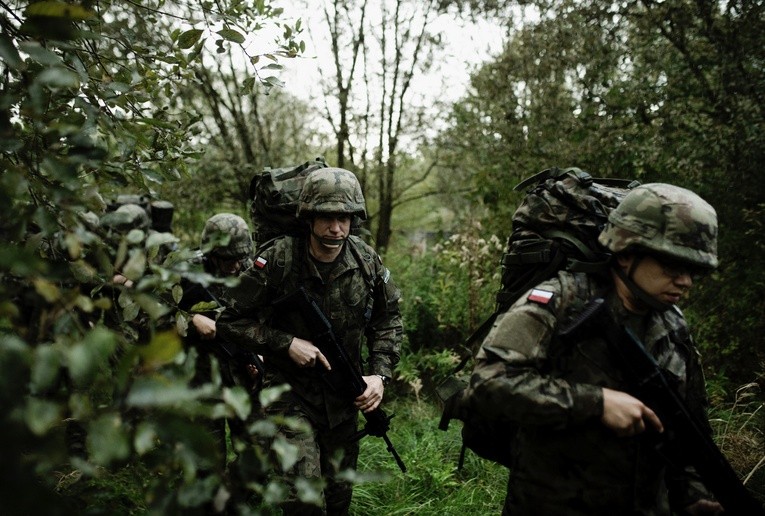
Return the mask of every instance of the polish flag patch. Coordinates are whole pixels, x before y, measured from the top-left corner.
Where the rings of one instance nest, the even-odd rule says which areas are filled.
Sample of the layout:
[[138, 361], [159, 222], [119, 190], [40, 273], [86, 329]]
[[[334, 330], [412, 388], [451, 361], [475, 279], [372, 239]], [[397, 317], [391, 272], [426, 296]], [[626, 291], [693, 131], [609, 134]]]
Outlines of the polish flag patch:
[[554, 294], [553, 292], [540, 289], [532, 289], [532, 290], [527, 299], [529, 301], [544, 305], [547, 305], [552, 299]]
[[254, 264], [257, 267], [261, 269], [264, 268], [268, 261], [264, 259], [265, 258], [259, 256], [255, 259]]

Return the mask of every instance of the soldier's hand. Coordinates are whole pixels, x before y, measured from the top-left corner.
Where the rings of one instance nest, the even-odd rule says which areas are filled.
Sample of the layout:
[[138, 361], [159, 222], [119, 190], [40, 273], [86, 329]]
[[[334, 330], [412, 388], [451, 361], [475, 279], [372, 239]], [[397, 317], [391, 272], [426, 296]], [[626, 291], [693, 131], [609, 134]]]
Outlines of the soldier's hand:
[[216, 334], [216, 324], [214, 320], [201, 314], [194, 314], [192, 318], [192, 322], [198, 334], [202, 340], [211, 340], [215, 338]]
[[376, 375], [362, 377], [367, 386], [366, 390], [361, 395], [355, 399], [354, 404], [357, 408], [363, 412], [370, 412], [377, 408], [380, 404], [383, 398], [384, 387], [382, 379]]
[[684, 508], [685, 513], [692, 516], [718, 516], [724, 514], [725, 512], [721, 504], [715, 501], [705, 499], [701, 499]]
[[652, 427], [660, 433], [664, 430], [663, 425], [656, 413], [636, 398], [624, 392], [603, 388], [603, 412], [601, 419], [604, 425], [613, 430], [620, 436], [633, 436], [644, 432], [647, 427]]
[[134, 282], [123, 275], [119, 273], [115, 273], [117, 274], [114, 274], [112, 279], [112, 283], [120, 285], [124, 285], [124, 286], [129, 288], [133, 286]]
[[[255, 364], [247, 364], [246, 369], [248, 373], [251, 380], [256, 384], [261, 374], [260, 370], [258, 368]], [[263, 362], [264, 360], [262, 355], [257, 355], [259, 360]]]
[[332, 369], [327, 359], [315, 345], [309, 341], [294, 337], [289, 347], [288, 352], [291, 359], [300, 367], [313, 367], [317, 364], [320, 364], [328, 370]]

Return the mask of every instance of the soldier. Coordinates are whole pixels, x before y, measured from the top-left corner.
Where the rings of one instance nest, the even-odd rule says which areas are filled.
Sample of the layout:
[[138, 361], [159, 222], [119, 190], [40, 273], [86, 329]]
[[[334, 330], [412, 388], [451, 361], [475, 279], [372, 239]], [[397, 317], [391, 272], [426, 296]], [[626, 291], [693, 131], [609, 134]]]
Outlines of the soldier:
[[[263, 361], [243, 352], [234, 345], [221, 339], [217, 333], [216, 321], [222, 308], [218, 299], [224, 287], [219, 283], [205, 284], [185, 278], [180, 282], [184, 293], [177, 307], [189, 315], [189, 323], [184, 341], [188, 347], [193, 347], [198, 354], [195, 366], [195, 373], [190, 383], [193, 388], [213, 381], [212, 366], [213, 357], [217, 361], [222, 384], [227, 387], [241, 386], [250, 391], [254, 391], [262, 377]], [[201, 253], [200, 261], [205, 272], [218, 278], [237, 276], [252, 263], [253, 244], [247, 223], [239, 216], [229, 213], [219, 213], [206, 220], [202, 233], [200, 249]], [[226, 423], [228, 423], [231, 440], [235, 448], [239, 441], [249, 442], [245, 422], [237, 418], [226, 419], [213, 419], [205, 422], [205, 426], [217, 443], [217, 459], [216, 466], [219, 473], [225, 474], [232, 497], [232, 503], [236, 503], [246, 497], [243, 482], [236, 470], [227, 468], [227, 454]], [[199, 477], [209, 476], [210, 471], [200, 471]]]
[[670, 510], [684, 514], [719, 514], [721, 510], [691, 467], [667, 466], [652, 447], [651, 435], [663, 431], [663, 423], [649, 407], [628, 393], [623, 367], [610, 350], [602, 327], [593, 327], [569, 340], [558, 333], [592, 298], [603, 297], [610, 317], [636, 333], [669, 376], [677, 379], [678, 390], [692, 413], [707, 423], [705, 387], [699, 360], [682, 313], [675, 305], [691, 288], [695, 277], [713, 270], [718, 264], [716, 251], [717, 225], [715, 209], [691, 191], [667, 184], [647, 184], [633, 189], [613, 212], [598, 241], [613, 253], [610, 275], [563, 272], [535, 287], [498, 318], [479, 351], [468, 391], [468, 402], [486, 417], [515, 424], [518, 428], [512, 444], [512, 461], [503, 515], [670, 515]]
[[[272, 386], [287, 383], [292, 389], [267, 408], [267, 412], [290, 416], [305, 423], [311, 432], [297, 432], [285, 426], [279, 429], [279, 434], [299, 449], [298, 462], [283, 474], [291, 487], [290, 499], [282, 506], [286, 514], [347, 514], [352, 496], [352, 484], [334, 477], [337, 471], [356, 468], [359, 449], [358, 440], [353, 438], [357, 430], [358, 411], [371, 412], [382, 402], [385, 387], [399, 358], [399, 350], [403, 329], [398, 305], [399, 292], [377, 253], [350, 231], [353, 217], [366, 218], [365, 200], [354, 173], [340, 168], [324, 168], [307, 175], [299, 198], [297, 216], [305, 222], [305, 235], [279, 237], [258, 254], [254, 266], [243, 274], [239, 286], [227, 294], [225, 310], [218, 331], [228, 339], [251, 348], [264, 355], [268, 366], [264, 385]], [[303, 286], [331, 321], [334, 330], [352, 363], [362, 371], [362, 341], [366, 340], [369, 352], [364, 380], [368, 387], [354, 402], [328, 387], [321, 377], [331, 367], [325, 355], [309, 340], [296, 336], [300, 321], [281, 310], [275, 312], [270, 302], [295, 291]], [[300, 503], [293, 481], [299, 477], [325, 481], [323, 507]]]
[[[106, 238], [116, 243], [132, 230], [140, 230], [146, 232], [150, 226], [150, 221], [148, 213], [138, 204], [129, 203], [120, 206], [115, 210], [102, 215], [99, 223], [106, 233]], [[121, 272], [116, 271], [112, 279], [113, 284], [123, 285], [127, 287], [132, 287], [134, 282], [125, 276]], [[125, 264], [114, 264], [118, 267]]]
[[[221, 308], [218, 299], [223, 288], [221, 284], [203, 285], [199, 283], [184, 280], [181, 285], [184, 293], [179, 305], [179, 309], [189, 312], [191, 316], [187, 341], [195, 346], [200, 354], [195, 377], [192, 383], [196, 385], [210, 381], [210, 356], [214, 354], [220, 358], [223, 369], [224, 381], [230, 385], [234, 384], [229, 362], [234, 358], [235, 350], [232, 345], [221, 345], [217, 341], [216, 320]], [[253, 245], [247, 223], [239, 216], [229, 213], [219, 213], [209, 218], [206, 222], [202, 233], [201, 242], [202, 262], [205, 272], [217, 277], [236, 276], [251, 265]]]

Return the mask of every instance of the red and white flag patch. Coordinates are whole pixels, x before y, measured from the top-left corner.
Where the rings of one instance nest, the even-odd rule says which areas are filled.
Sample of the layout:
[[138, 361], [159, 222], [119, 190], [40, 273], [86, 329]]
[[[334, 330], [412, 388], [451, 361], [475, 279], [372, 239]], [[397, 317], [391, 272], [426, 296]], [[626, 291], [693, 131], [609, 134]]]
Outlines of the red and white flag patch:
[[261, 269], [264, 268], [268, 261], [264, 259], [265, 258], [259, 256], [255, 259], [254, 264], [257, 267]]
[[535, 288], [532, 290], [527, 299], [528, 300], [539, 304], [546, 305], [552, 300], [554, 294], [553, 292]]

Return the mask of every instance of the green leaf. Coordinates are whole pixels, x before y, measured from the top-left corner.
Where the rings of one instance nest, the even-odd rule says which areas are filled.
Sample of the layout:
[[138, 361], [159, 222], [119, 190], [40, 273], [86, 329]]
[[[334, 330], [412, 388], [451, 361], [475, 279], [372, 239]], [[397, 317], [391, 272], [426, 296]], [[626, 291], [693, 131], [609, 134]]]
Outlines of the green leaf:
[[143, 242], [146, 236], [144, 231], [140, 229], [131, 229], [127, 234], [125, 238], [128, 244], [135, 245]]
[[37, 398], [29, 398], [27, 404], [25, 414], [25, 421], [30, 430], [36, 435], [40, 436], [46, 433], [61, 421], [61, 415], [62, 407], [52, 401], [41, 400]]
[[188, 330], [189, 320], [184, 313], [180, 312], [176, 312], [176, 330], [181, 337], [186, 337], [188, 334]]
[[290, 390], [290, 386], [287, 384], [283, 384], [272, 387], [266, 388], [261, 390], [259, 394], [259, 401], [262, 407], [267, 407], [280, 398], [282, 394]]
[[80, 84], [79, 76], [74, 72], [68, 69], [61, 67], [52, 67], [44, 70], [38, 75], [37, 80], [41, 83], [52, 87], [71, 88], [79, 88]]
[[297, 478], [295, 484], [298, 495], [298, 497], [302, 502], [315, 505], [320, 506], [322, 501], [322, 489], [318, 482], [314, 480], [313, 481], [305, 478]]
[[138, 315], [140, 311], [140, 306], [136, 303], [130, 303], [123, 307], [123, 317], [124, 321], [129, 322], [135, 320]]
[[252, 403], [251, 402], [250, 397], [246, 390], [239, 386], [223, 389], [223, 399], [227, 404], [233, 408], [238, 418], [244, 420], [250, 415]]
[[189, 312], [194, 313], [202, 313], [215, 310], [219, 308], [218, 304], [214, 301], [202, 301], [193, 305], [189, 310]]
[[239, 31], [232, 29], [222, 29], [216, 33], [226, 40], [229, 41], [240, 44], [244, 43], [245, 39], [244, 35], [242, 35]]
[[16, 47], [11, 39], [4, 32], [0, 34], [0, 57], [10, 68], [18, 70], [23, 68], [24, 63], [23, 62]]
[[182, 33], [178, 39], [178, 44], [179, 48], [184, 49], [190, 48], [199, 41], [203, 33], [203, 31], [199, 29], [192, 29]]
[[201, 479], [196, 479], [190, 484], [186, 485], [182, 485], [178, 492], [178, 502], [181, 507], [199, 507], [205, 503], [211, 501], [221, 481], [216, 475], [209, 475]]
[[35, 357], [32, 366], [31, 380], [33, 391], [38, 393], [44, 391], [52, 386], [58, 377], [60, 369], [62, 365], [62, 357], [59, 352], [49, 345], [40, 345], [35, 350]]
[[95, 13], [87, 9], [81, 5], [50, 0], [32, 3], [25, 9], [25, 15], [29, 17], [38, 16], [66, 18], [72, 20], [83, 20], [95, 17]]
[[64, 64], [62, 59], [59, 55], [48, 49], [43, 47], [38, 42], [22, 42], [19, 46], [20, 50], [25, 53], [34, 61], [41, 64], [51, 66], [61, 66]]
[[87, 438], [86, 442], [89, 455], [93, 462], [100, 465], [106, 465], [115, 460], [124, 460], [130, 455], [130, 443], [121, 419], [119, 414], [113, 414], [106, 414], [91, 423], [88, 427]]
[[152, 423], [146, 422], [141, 422], [138, 426], [135, 433], [133, 446], [139, 455], [143, 455], [156, 447], [158, 439], [157, 431]]
[[262, 82], [267, 85], [277, 87], [284, 87], [284, 82], [274, 76], [268, 76], [270, 77], [265, 77]]
[[263, 496], [263, 502], [269, 506], [274, 506], [285, 499], [288, 493], [288, 489], [281, 480], [275, 480], [268, 483]]
[[288, 470], [297, 463], [299, 447], [289, 442], [281, 435], [277, 435], [272, 444], [271, 448], [275, 451], [281, 467], [284, 471]]
[[162, 233], [156, 232], [150, 234], [146, 240], [146, 244], [145, 244], [147, 248], [158, 247], [162, 245], [174, 243], [180, 242], [179, 241], [178, 237], [170, 233]]
[[85, 419], [91, 417], [93, 410], [93, 408], [90, 397], [87, 393], [79, 392], [75, 392], [70, 395], [68, 407], [69, 407], [71, 417], [77, 419]]
[[88, 385], [102, 368], [106, 368], [110, 357], [116, 349], [116, 337], [112, 332], [102, 327], [96, 327], [85, 335], [84, 339], [67, 350], [66, 361], [70, 375], [75, 385], [80, 386]]
[[48, 303], [53, 303], [61, 298], [61, 293], [56, 285], [42, 278], [37, 278], [33, 280], [36, 292], [41, 295]]
[[182, 380], [173, 381], [167, 378], [156, 376], [151, 377], [140, 377], [136, 379], [131, 388], [126, 400], [127, 405], [134, 407], [141, 407], [146, 408], [157, 407], [182, 408], [188, 410], [189, 405], [201, 398], [209, 397], [214, 394], [214, 388], [205, 388], [193, 389], [189, 388], [186, 382]]
[[168, 306], [160, 302], [153, 296], [142, 293], [136, 293], [133, 297], [140, 306], [153, 320], [157, 320], [171, 312], [171, 308]]
[[135, 282], [139, 280], [143, 276], [146, 269], [147, 259], [144, 252], [140, 250], [135, 249], [131, 251], [130, 256], [127, 262], [122, 269], [122, 274], [126, 277]]
[[183, 288], [178, 284], [177, 284], [172, 287], [171, 293], [173, 298], [173, 300], [176, 304], [180, 302], [183, 296]]
[[149, 344], [138, 348], [138, 352], [145, 365], [150, 368], [154, 368], [172, 362], [177, 355], [182, 351], [182, 344], [180, 338], [174, 330], [169, 330], [155, 334]]

